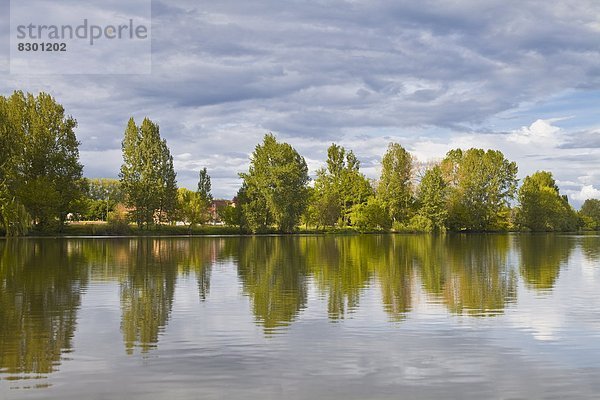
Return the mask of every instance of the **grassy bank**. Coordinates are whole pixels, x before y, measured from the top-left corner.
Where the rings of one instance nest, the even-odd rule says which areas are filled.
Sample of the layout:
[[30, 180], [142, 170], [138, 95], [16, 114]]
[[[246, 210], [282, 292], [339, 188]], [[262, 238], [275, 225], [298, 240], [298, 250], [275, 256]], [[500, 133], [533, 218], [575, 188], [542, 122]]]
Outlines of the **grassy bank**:
[[[87, 222], [76, 222], [65, 224], [60, 232], [40, 232], [32, 231], [26, 236], [203, 236], [207, 235], [224, 236], [247, 235], [260, 235], [281, 234], [275, 228], [256, 234], [240, 231], [239, 227], [206, 225], [192, 227], [191, 229], [185, 226], [163, 225], [157, 225], [149, 228], [139, 229], [135, 224], [123, 225], [116, 227], [105, 222], [97, 221], [89, 221]], [[406, 233], [410, 234], [429, 233], [424, 231], [411, 230], [395, 231], [378, 231], [368, 232], [360, 231], [354, 227], [334, 228], [325, 228], [317, 229], [310, 227], [299, 227], [293, 234], [324, 234], [347, 235], [393, 233]], [[488, 232], [469, 232], [472, 233], [493, 233], [526, 232], [514, 231]], [[579, 231], [574, 233], [595, 233], [595, 231]], [[4, 237], [4, 232], [0, 231], [0, 237]], [[469, 233], [467, 232], [453, 232], [456, 233]]]
[[[75, 222], [69, 223], [63, 226], [60, 232], [42, 232], [32, 231], [26, 236], [164, 236], [185, 236], [216, 235], [224, 236], [231, 235], [248, 235], [249, 233], [241, 231], [238, 227], [218, 225], [200, 225], [192, 227], [191, 229], [186, 226], [164, 225], [156, 225], [149, 228], [139, 229], [135, 224], [115, 226], [101, 221], [85, 221], [83, 222]], [[320, 229], [301, 227], [294, 234], [360, 234], [357, 230], [351, 227], [341, 228], [332, 228]], [[275, 228], [259, 233], [264, 235], [273, 234], [280, 234]], [[0, 236], [4, 236], [4, 232], [0, 232]]]

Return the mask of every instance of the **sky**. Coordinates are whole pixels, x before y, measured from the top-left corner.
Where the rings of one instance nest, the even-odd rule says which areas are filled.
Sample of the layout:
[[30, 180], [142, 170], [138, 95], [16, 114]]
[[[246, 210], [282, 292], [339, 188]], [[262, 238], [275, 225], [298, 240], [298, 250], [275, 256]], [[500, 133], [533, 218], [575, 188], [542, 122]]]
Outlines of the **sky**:
[[[9, 72], [10, 41], [9, 1], [0, 0], [0, 94], [8, 95], [15, 90], [51, 93], [77, 121], [81, 160], [87, 177], [117, 177], [122, 160], [120, 145], [127, 120], [132, 116], [140, 121], [146, 116], [158, 123], [174, 157], [179, 186], [195, 188], [199, 169], [206, 166], [212, 178], [214, 196], [232, 198], [240, 184], [237, 173], [247, 171], [250, 153], [268, 131], [294, 146], [306, 159], [312, 176], [324, 164], [327, 147], [334, 142], [353, 150], [361, 161], [361, 170], [370, 178], [378, 178], [381, 158], [390, 142], [398, 142], [422, 162], [440, 160], [450, 148], [497, 148], [519, 165], [519, 179], [538, 170], [551, 170], [561, 189], [577, 208], [586, 198], [600, 198], [600, 2], [594, 0], [560, 1], [511, 0], [395, 1], [372, 0], [264, 1], [229, 0], [211, 1], [151, 1], [152, 74], [72, 74], [34, 75]], [[98, 54], [106, 63], [115, 62], [110, 55]], [[58, 3], [74, 0], [48, 0]]]

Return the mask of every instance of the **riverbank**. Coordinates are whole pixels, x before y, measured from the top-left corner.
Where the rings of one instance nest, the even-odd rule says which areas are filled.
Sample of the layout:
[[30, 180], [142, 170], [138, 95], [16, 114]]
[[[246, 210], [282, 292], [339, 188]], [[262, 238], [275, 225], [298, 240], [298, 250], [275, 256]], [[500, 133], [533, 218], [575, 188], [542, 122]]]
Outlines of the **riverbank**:
[[[209, 235], [220, 236], [257, 235], [261, 235], [282, 234], [274, 228], [255, 234], [240, 230], [239, 227], [220, 225], [198, 225], [191, 228], [180, 225], [156, 225], [149, 228], [140, 229], [134, 224], [116, 227], [101, 221], [87, 221], [85, 222], [74, 222], [65, 224], [62, 228], [60, 232], [41, 232], [31, 231], [27, 236], [130, 236], [205, 236]], [[303, 227], [291, 234], [350, 234], [373, 233], [381, 233], [384, 231], [366, 232], [360, 232], [356, 229], [351, 227], [318, 229]]]
[[[240, 236], [273, 235], [282, 233], [273, 228], [257, 233], [250, 233], [239, 229], [239, 227], [220, 225], [198, 225], [191, 228], [179, 225], [158, 225], [142, 229], [133, 224], [116, 228], [103, 221], [87, 221], [83, 222], [72, 222], [63, 226], [60, 232], [40, 232], [32, 231], [25, 237], [62, 236], [104, 236], [108, 237], [115, 236]], [[375, 231], [361, 231], [353, 227], [337, 228], [330, 227], [318, 229], [314, 228], [300, 227], [290, 235], [306, 234], [349, 235], [374, 234], [390, 233], [395, 234], [423, 234], [432, 232], [410, 230], [402, 231], [385, 231], [381, 230]], [[533, 233], [515, 230], [506, 231], [466, 232], [448, 232], [451, 233]], [[583, 230], [569, 233], [593, 233], [598, 231]], [[0, 232], [0, 237], [4, 236], [4, 232]], [[555, 232], [564, 234], [570, 232]], [[538, 232], [542, 233], [553, 233], [551, 232]]]

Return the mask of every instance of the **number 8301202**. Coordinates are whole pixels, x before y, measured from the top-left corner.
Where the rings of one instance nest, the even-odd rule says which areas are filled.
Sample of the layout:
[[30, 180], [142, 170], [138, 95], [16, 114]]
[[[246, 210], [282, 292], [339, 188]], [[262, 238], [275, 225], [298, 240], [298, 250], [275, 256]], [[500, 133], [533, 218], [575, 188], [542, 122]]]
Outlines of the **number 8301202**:
[[66, 51], [66, 43], [56, 42], [43, 42], [39, 43], [35, 42], [31, 43], [32, 42], [20, 42], [17, 46], [17, 51], [34, 52], [62, 52]]

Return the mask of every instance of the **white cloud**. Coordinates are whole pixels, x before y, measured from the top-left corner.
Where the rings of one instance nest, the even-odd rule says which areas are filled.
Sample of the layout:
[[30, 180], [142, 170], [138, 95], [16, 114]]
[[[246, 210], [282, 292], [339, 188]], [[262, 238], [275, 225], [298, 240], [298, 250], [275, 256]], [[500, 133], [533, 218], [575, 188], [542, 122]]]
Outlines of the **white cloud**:
[[580, 190], [579, 192], [575, 192], [571, 194], [571, 198], [575, 200], [584, 201], [587, 199], [600, 199], [600, 190], [595, 188], [593, 185], [584, 185]]
[[550, 124], [558, 119], [547, 120], [539, 119], [527, 127], [523, 127], [510, 133], [507, 140], [522, 144], [539, 143], [555, 145], [560, 144], [560, 139], [561, 129], [558, 127]]

